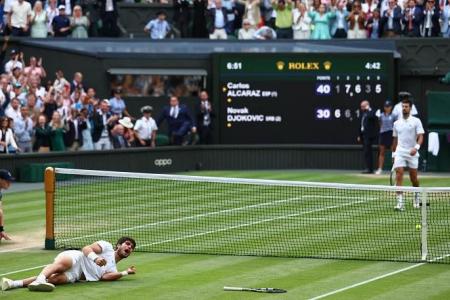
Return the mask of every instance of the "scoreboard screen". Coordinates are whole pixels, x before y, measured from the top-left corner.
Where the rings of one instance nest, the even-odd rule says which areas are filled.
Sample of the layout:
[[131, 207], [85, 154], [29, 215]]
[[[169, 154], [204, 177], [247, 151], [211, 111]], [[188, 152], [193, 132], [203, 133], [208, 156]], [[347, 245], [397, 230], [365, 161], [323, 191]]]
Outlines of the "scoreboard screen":
[[215, 72], [214, 83], [215, 97], [219, 102], [219, 118], [220, 142], [224, 144], [265, 144], [288, 143], [313, 144], [355, 144], [361, 120], [360, 116], [359, 105], [362, 100], [369, 100], [373, 109], [381, 108], [385, 100], [392, 97], [394, 92], [393, 57], [392, 53], [303, 53], [293, 54], [245, 53], [235, 54], [226, 53], [214, 55]]

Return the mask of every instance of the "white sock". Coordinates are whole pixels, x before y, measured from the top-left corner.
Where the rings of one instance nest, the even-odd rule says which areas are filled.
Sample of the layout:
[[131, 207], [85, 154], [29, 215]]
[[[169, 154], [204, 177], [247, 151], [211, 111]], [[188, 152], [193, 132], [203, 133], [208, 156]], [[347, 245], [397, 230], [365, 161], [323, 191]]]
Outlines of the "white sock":
[[397, 200], [398, 204], [403, 205], [403, 196], [404, 195], [400, 194], [398, 195], [397, 196]]
[[19, 288], [23, 287], [23, 281], [21, 280], [16, 280], [12, 282], [12, 287], [15, 288]]
[[36, 280], [37, 282], [44, 283], [47, 281], [45, 275], [41, 273], [42, 274], [39, 274]]

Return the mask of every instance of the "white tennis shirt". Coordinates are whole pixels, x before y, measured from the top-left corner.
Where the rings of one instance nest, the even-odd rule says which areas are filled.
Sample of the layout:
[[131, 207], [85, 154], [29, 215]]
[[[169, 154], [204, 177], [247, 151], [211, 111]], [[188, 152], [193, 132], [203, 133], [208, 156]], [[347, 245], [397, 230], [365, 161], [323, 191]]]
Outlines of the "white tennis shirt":
[[393, 131], [393, 136], [398, 138], [398, 142], [397, 146], [396, 153], [403, 154], [409, 153], [412, 148], [416, 145], [417, 141], [417, 136], [420, 134], [424, 134], [424, 131], [421, 120], [413, 116], [409, 116], [407, 119], [401, 118], [394, 122]]
[[112, 272], [117, 272], [117, 269], [115, 259], [115, 254], [114, 250], [112, 246], [109, 242], [103, 241], [98, 241], [97, 244], [102, 248], [102, 252], [98, 255], [106, 260], [106, 265], [101, 267], [97, 265], [89, 258], [83, 255], [82, 269], [87, 281], [99, 281], [104, 274]]

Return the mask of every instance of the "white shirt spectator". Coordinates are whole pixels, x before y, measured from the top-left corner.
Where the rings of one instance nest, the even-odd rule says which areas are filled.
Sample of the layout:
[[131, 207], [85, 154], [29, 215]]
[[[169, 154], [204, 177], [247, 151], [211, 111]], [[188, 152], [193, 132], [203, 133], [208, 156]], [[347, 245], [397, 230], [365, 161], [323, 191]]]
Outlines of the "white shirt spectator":
[[407, 155], [413, 147], [414, 148], [417, 142], [417, 136], [420, 134], [424, 134], [424, 130], [421, 121], [417, 118], [413, 116], [409, 116], [407, 119], [401, 118], [394, 122], [393, 132], [393, 136], [398, 138], [398, 142], [396, 152], [401, 155]]
[[31, 6], [29, 2], [23, 1], [21, 2], [17, 1], [12, 4], [11, 9], [11, 23], [12, 27], [19, 28], [23, 28], [28, 25], [28, 17], [30, 17], [32, 13], [32, 11]]
[[158, 130], [158, 128], [154, 119], [150, 117], [151, 118], [147, 118], [143, 117], [137, 121], [134, 127], [134, 128], [139, 138], [143, 140], [150, 140], [152, 136], [153, 131]]
[[11, 73], [13, 69], [17, 67], [21, 69], [21, 70], [23, 69], [23, 65], [22, 62], [13, 60], [9, 60], [5, 65], [4, 70], [5, 68], [5, 73]]
[[[15, 141], [13, 132], [9, 127], [6, 131], [5, 136], [5, 141], [6, 145], [10, 145], [14, 148], [17, 149], [18, 147], [16, 141]], [[1, 145], [0, 146], [0, 152], [3, 152], [5, 149], [5, 147]], [[0, 129], [0, 139], [1, 141], [3, 137], [2, 135], [3, 133]], [[6, 153], [8, 153], [8, 147], [6, 147]]]
[[14, 122], [20, 118], [21, 118], [20, 106], [16, 109], [18, 110], [14, 110], [10, 103], [7, 108], [5, 110], [5, 115], [10, 118], [11, 118], [15, 121]]
[[55, 17], [59, 15], [59, 11], [57, 7], [58, 6], [56, 6], [52, 8], [51, 6], [47, 6], [46, 10], [47, 20], [47, 28], [48, 32], [53, 32], [52, 22], [54, 18]]
[[68, 16], [72, 15], [72, 11], [71, 0], [65, 0], [65, 12], [67, 16]]
[[238, 30], [238, 39], [243, 40], [249, 40], [253, 39], [253, 36], [255, 32], [255, 29], [251, 28], [246, 29], [242, 28]]

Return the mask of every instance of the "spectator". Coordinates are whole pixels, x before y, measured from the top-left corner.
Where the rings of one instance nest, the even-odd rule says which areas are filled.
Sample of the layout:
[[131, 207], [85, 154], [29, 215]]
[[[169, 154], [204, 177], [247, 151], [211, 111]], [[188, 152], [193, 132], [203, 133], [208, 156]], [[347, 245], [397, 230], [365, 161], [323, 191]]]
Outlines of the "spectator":
[[276, 39], [277, 37], [276, 32], [271, 28], [267, 26], [263, 26], [257, 30], [254, 34], [254, 39], [263, 40], [269, 40]]
[[23, 106], [21, 109], [21, 117], [16, 120], [14, 124], [15, 125], [14, 132], [16, 136], [18, 145], [22, 152], [32, 152], [32, 139], [34, 131], [33, 128], [33, 122], [29, 115], [29, 110], [27, 106]]
[[51, 120], [53, 116], [54, 111], [58, 110], [58, 106], [56, 102], [56, 92], [52, 87], [45, 96], [43, 105], [41, 108], [41, 113], [42, 113], [46, 116], [46, 120]]
[[208, 3], [208, 0], [194, 0], [193, 3], [193, 23], [192, 36], [195, 38], [204, 38], [208, 37], [207, 23], [206, 19]]
[[294, 40], [309, 39], [311, 30], [311, 19], [308, 15], [307, 9], [305, 4], [300, 1], [296, 1], [296, 8], [292, 10], [293, 18], [293, 23], [292, 27], [293, 31], [293, 36]]
[[320, 4], [318, 11], [309, 11], [309, 15], [312, 21], [312, 25], [314, 25], [314, 29], [311, 35], [311, 39], [331, 39], [329, 27], [331, 19], [335, 18], [335, 11], [326, 12], [326, 8], [325, 4]]
[[367, 32], [365, 27], [366, 19], [365, 15], [364, 14], [361, 9], [361, 3], [358, 1], [354, 1], [352, 6], [352, 10], [350, 13], [348, 17], [349, 24], [348, 37], [350, 39], [363, 39], [367, 38]]
[[111, 131], [111, 136], [112, 144], [114, 149], [122, 149], [129, 148], [130, 146], [124, 135], [125, 135], [125, 130], [124, 126], [120, 124], [116, 124], [112, 130]]
[[50, 128], [47, 124], [47, 120], [45, 115], [41, 114], [38, 118], [37, 124], [35, 128], [35, 141], [33, 146], [33, 150], [39, 152], [43, 153], [51, 151], [50, 150]]
[[236, 8], [236, 0], [222, 0], [222, 6], [226, 9], [227, 15], [227, 20], [225, 26], [225, 30], [228, 36], [234, 34], [234, 23], [238, 12]]
[[77, 5], [73, 7], [73, 16], [70, 20], [70, 24], [72, 33], [72, 38], [88, 38], [89, 21], [87, 17], [82, 15], [82, 10], [81, 6]]
[[244, 19], [243, 22], [243, 28], [239, 29], [238, 34], [238, 39], [243, 40], [248, 40], [253, 39], [253, 36], [255, 32], [255, 29], [251, 26], [251, 22], [247, 19]]
[[[11, 99], [16, 98], [19, 100], [19, 106], [27, 104], [26, 103], [26, 93], [23, 89], [22, 91], [22, 85], [18, 82], [17, 82], [13, 84], [13, 89], [10, 93], [10, 97]], [[15, 117], [14, 119], [16, 119]]]
[[51, 121], [49, 122], [50, 132], [50, 146], [52, 151], [64, 151], [65, 149], [64, 139], [64, 135], [67, 130], [67, 129], [63, 121], [59, 112], [54, 110]]
[[127, 111], [125, 102], [122, 98], [122, 87], [118, 87], [113, 90], [113, 96], [109, 101], [110, 108], [110, 112], [114, 115], [117, 115], [120, 119], [124, 116], [130, 117], [130, 115]]
[[378, 164], [378, 168], [375, 174], [380, 175], [382, 171], [384, 165], [384, 161], [385, 153], [386, 149], [390, 149], [392, 152], [393, 130], [393, 126], [395, 119], [392, 113], [393, 105], [391, 101], [387, 100], [384, 104], [383, 111], [379, 113], [378, 117], [380, 126], [379, 147]]
[[9, 105], [6, 109], [5, 111], [5, 115], [9, 118], [16, 120], [21, 117], [20, 107], [20, 103], [19, 99], [13, 97]]
[[0, 80], [0, 117], [4, 117], [5, 116], [5, 112], [10, 103], [10, 88], [7, 77], [6, 76], [2, 76]]
[[156, 135], [158, 128], [155, 121], [151, 116], [153, 109], [151, 106], [145, 106], [141, 108], [141, 112], [143, 115], [135, 124], [134, 128], [136, 135], [137, 141], [136, 146], [145, 147], [155, 147], [156, 143]]
[[16, 152], [16, 150], [20, 150], [17, 145], [14, 136], [14, 134], [11, 128], [10, 129], [9, 121], [7, 117], [0, 117], [0, 153], [10, 153], [12, 149], [13, 151], [11, 152]]
[[133, 129], [133, 125], [134, 126], [130, 118], [129, 117], [125, 117], [121, 119], [120, 119], [118, 123], [124, 127], [124, 131], [123, 136], [127, 142], [128, 147], [134, 147], [136, 146], [135, 137], [136, 135]]
[[292, 39], [293, 35], [292, 28], [293, 23], [292, 14], [292, 0], [273, 0], [272, 3], [273, 8], [276, 13], [275, 23], [277, 38], [280, 39]]
[[[24, 72], [28, 77], [36, 76], [40, 79], [45, 78], [47, 75], [45, 70], [42, 64], [42, 58], [38, 58], [40, 59], [38, 61], [35, 56], [30, 56], [29, 66], [25, 67]], [[37, 3], [40, 1], [36, 2]]]
[[30, 117], [33, 122], [33, 125], [35, 125], [40, 114], [40, 110], [36, 102], [36, 95], [33, 93], [28, 93], [27, 95], [27, 99], [26, 106], [28, 109], [28, 113]]
[[421, 29], [421, 36], [426, 37], [438, 37], [441, 30], [439, 22], [440, 17], [440, 13], [439, 9], [440, 8], [435, 6], [435, 0], [428, 0], [425, 4], [423, 23], [423, 25]]
[[55, 72], [56, 78], [53, 84], [53, 87], [55, 91], [61, 94], [65, 90], [69, 90], [69, 92], [71, 88], [71, 84], [64, 78], [64, 74], [62, 70], [59, 70]]
[[368, 21], [373, 16], [373, 12], [377, 9], [378, 5], [378, 1], [369, 0], [365, 0], [361, 5], [361, 9], [365, 16]]
[[262, 0], [261, 7], [261, 12], [263, 20], [263, 23], [267, 26], [272, 28], [275, 27], [275, 18], [276, 14], [273, 8], [272, 4], [272, 0]]
[[46, 9], [47, 25], [47, 32], [50, 33], [54, 36], [52, 23], [54, 18], [59, 15], [59, 12], [57, 4], [57, 0], [48, 0], [47, 3]]
[[215, 116], [213, 111], [211, 102], [209, 100], [209, 96], [207, 91], [200, 91], [200, 101], [197, 107], [196, 116], [198, 127], [199, 140], [201, 144], [212, 144], [212, 140], [213, 120]]
[[337, 6], [336, 15], [332, 23], [331, 29], [331, 33], [332, 37], [337, 38], [347, 38], [348, 28], [348, 24], [347, 20], [349, 15], [349, 13], [346, 8], [346, 1], [339, 1]]
[[402, 28], [401, 24], [402, 14], [401, 8], [397, 4], [397, 0], [388, 0], [388, 6], [382, 15], [381, 24], [382, 32], [382, 36], [387, 37], [397, 37], [401, 34]]
[[79, 133], [81, 133], [80, 148], [80, 150], [94, 150], [94, 145], [93, 143], [91, 131], [92, 127], [89, 117], [88, 109], [83, 107], [80, 111], [78, 118], [78, 123]]
[[210, 26], [209, 31], [209, 39], [228, 39], [227, 33], [225, 27], [228, 22], [228, 14], [226, 9], [222, 5], [222, 0], [214, 0], [215, 6], [210, 8], [209, 11]]
[[21, 52], [19, 53], [16, 49], [12, 49], [10, 53], [10, 60], [4, 65], [5, 73], [11, 73], [14, 68], [18, 68], [21, 70], [22, 70], [24, 66], [23, 57], [23, 53]]
[[372, 149], [372, 145], [376, 142], [377, 134], [377, 119], [375, 115], [375, 112], [371, 109], [369, 101], [363, 100], [360, 105], [361, 111], [361, 116], [360, 133], [358, 137], [358, 142], [363, 143], [363, 150], [366, 169], [362, 173], [368, 174], [372, 174], [374, 170], [373, 165]]
[[94, 143], [94, 150], [108, 150], [112, 149], [112, 146], [110, 138], [110, 132], [113, 127], [119, 118], [117, 116], [113, 116], [110, 112], [109, 101], [105, 99], [100, 104], [100, 108], [94, 114], [92, 118], [93, 128], [92, 135], [92, 139]]
[[117, 0], [99, 0], [100, 8], [100, 14], [102, 22], [102, 32], [103, 36], [110, 37], [119, 37], [120, 33], [119, 28], [117, 24], [118, 20]]
[[64, 120], [65, 127], [65, 131], [63, 136], [64, 144], [67, 150], [72, 151], [77, 151], [80, 147], [80, 143], [81, 135], [79, 132], [77, 116], [78, 116], [78, 111], [73, 109], [68, 111], [69, 114], [67, 116]]
[[165, 39], [170, 31], [171, 29], [169, 24], [166, 20], [167, 15], [164, 11], [160, 11], [156, 13], [156, 18], [148, 22], [144, 29], [145, 32], [150, 33], [150, 38], [153, 39]]
[[157, 124], [158, 128], [165, 119], [168, 124], [168, 133], [171, 145], [179, 145], [186, 144], [185, 140], [191, 132], [196, 134], [196, 128], [194, 122], [188, 109], [186, 105], [182, 104], [180, 106], [179, 101], [177, 96], [171, 96], [169, 106], [165, 106], [162, 112], [157, 120]]
[[59, 14], [53, 18], [52, 25], [53, 32], [55, 37], [67, 37], [70, 33], [70, 28], [71, 30], [70, 23], [70, 19], [66, 16], [65, 11], [65, 5], [59, 5], [58, 8]]
[[32, 12], [31, 6], [29, 2], [22, 0], [18, 0], [13, 2], [11, 6], [11, 10], [9, 14], [8, 25], [11, 31], [11, 35], [16, 36], [29, 36], [29, 30], [30, 20]]
[[368, 35], [370, 39], [377, 39], [381, 37], [381, 24], [380, 13], [378, 9], [375, 9], [372, 13], [372, 17], [368, 19], [367, 25], [368, 31]]
[[174, 7], [173, 24], [177, 29], [180, 33], [180, 36], [183, 38], [189, 37], [189, 26], [191, 17], [190, 10], [190, 1], [186, 0], [175, 0], [173, 1]]
[[261, 22], [261, 17], [260, 0], [238, 0], [238, 2], [243, 4], [245, 7], [243, 18], [249, 22], [252, 29], [256, 30]]
[[74, 75], [72, 82], [70, 84], [70, 93], [72, 93], [77, 89], [81, 89], [83, 93], [84, 92], [83, 75], [81, 72], [75, 72]]
[[443, 37], [450, 38], [450, 1], [448, 0], [446, 0], [446, 4], [440, 9], [442, 10], [441, 17], [442, 22], [441, 31]]
[[34, 8], [31, 14], [31, 18], [30, 22], [31, 26], [31, 37], [34, 38], [46, 38], [48, 34], [47, 21], [47, 15], [45, 11], [43, 10], [42, 3], [41, 1], [36, 1], [34, 5]]
[[408, 0], [408, 5], [406, 9], [405, 7], [403, 20], [404, 28], [404, 32], [405, 36], [412, 37], [420, 37], [420, 29], [422, 25], [423, 19], [423, 12], [421, 7], [416, 4], [415, 0]]

